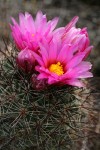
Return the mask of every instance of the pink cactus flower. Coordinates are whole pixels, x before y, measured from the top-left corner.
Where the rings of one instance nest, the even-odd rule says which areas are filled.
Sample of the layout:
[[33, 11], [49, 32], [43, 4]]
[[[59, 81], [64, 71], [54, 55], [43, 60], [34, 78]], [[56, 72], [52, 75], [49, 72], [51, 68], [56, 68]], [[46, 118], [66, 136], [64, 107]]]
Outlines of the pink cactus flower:
[[55, 31], [54, 35], [55, 33], [55, 35], [58, 39], [58, 41], [60, 37], [62, 39], [62, 43], [74, 45], [77, 45], [78, 47], [78, 49], [75, 49], [74, 53], [81, 52], [85, 51], [86, 55], [83, 57], [86, 58], [88, 56], [91, 51], [93, 47], [94, 46], [90, 46], [90, 42], [87, 30], [87, 28], [79, 29], [81, 28], [76, 28], [75, 25], [76, 27], [76, 22], [77, 22], [79, 17], [77, 16], [75, 16], [70, 22], [69, 24], [65, 26], [65, 27], [60, 34], [58, 29], [58, 32], [56, 29]]
[[22, 69], [23, 71], [27, 73], [32, 72], [34, 71], [35, 61], [34, 54], [33, 56], [33, 51], [32, 51], [28, 49], [25, 49], [21, 51], [21, 53], [20, 51], [16, 60], [18, 67]]
[[78, 53], [74, 53], [76, 49], [77, 51], [78, 45], [74, 44], [75, 45], [67, 43], [66, 44], [62, 43], [59, 39], [59, 42], [54, 38], [51, 42], [50, 44], [40, 44], [40, 50], [41, 48], [40, 55], [34, 52], [33, 51], [35, 59], [38, 61], [38, 65], [34, 68], [39, 72], [38, 78], [39, 80], [43, 79], [47, 79], [48, 84], [65, 84], [74, 86], [83, 87], [84, 85], [81, 81], [80, 79], [83, 78], [88, 78], [93, 76], [91, 72], [89, 71], [91, 68], [91, 63], [83, 60], [84, 56], [85, 58], [86, 52], [84, 51], [82, 51]]
[[19, 24], [16, 22], [14, 18], [12, 18], [13, 25], [10, 24], [10, 27], [12, 31], [12, 36], [18, 49], [21, 50], [26, 48], [26, 47], [31, 50], [36, 51], [39, 47], [38, 43], [42, 40], [43, 36], [46, 40], [47, 38], [47, 42], [50, 42], [51, 38], [52, 40], [52, 35], [53, 31], [57, 24], [58, 20], [58, 18], [54, 18], [54, 19], [47, 22], [47, 20], [46, 15], [43, 15], [41, 11], [39, 11], [36, 16], [36, 19], [34, 20], [31, 15], [27, 12], [26, 12], [24, 17], [24, 14], [20, 13], [19, 16]]

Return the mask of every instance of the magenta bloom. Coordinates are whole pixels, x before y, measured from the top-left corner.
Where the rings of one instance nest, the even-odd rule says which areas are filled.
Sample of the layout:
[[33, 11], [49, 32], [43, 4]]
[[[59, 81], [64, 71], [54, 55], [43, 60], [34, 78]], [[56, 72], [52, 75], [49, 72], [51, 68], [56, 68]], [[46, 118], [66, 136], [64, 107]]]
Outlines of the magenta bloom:
[[78, 16], [77, 16], [73, 18], [67, 26], [66, 24], [66, 26], [62, 31], [64, 32], [58, 33], [60, 32], [56, 30], [55, 33], [55, 35], [58, 39], [59, 42], [59, 37], [61, 39], [63, 44], [70, 44], [75, 46], [76, 44], [77, 48], [78, 49], [75, 49], [74, 53], [81, 52], [85, 51], [86, 54], [84, 58], [86, 58], [89, 54], [90, 53], [92, 48], [93, 48], [93, 46], [89, 46], [90, 44], [89, 36], [88, 35], [87, 28], [82, 28], [84, 29], [77, 28], [75, 27], [76, 23], [78, 20]]
[[32, 51], [28, 49], [25, 49], [20, 52], [19, 53], [17, 59], [16, 59], [18, 67], [20, 68], [27, 73], [32, 72], [34, 71], [35, 61], [35, 59]]
[[39, 80], [43, 79], [47, 79], [48, 84], [66, 84], [74, 86], [83, 87], [83, 83], [79, 80], [82, 78], [88, 78], [93, 76], [91, 72], [88, 71], [91, 69], [91, 63], [89, 62], [84, 61], [83, 59], [87, 53], [84, 51], [76, 53], [74, 51], [78, 49], [78, 45], [72, 44], [63, 44], [59, 39], [59, 43], [56, 39], [53, 39], [49, 46], [48, 44], [44, 45], [43, 43], [39, 45], [41, 50], [40, 52], [41, 54], [39, 55], [34, 52], [33, 51], [35, 59], [38, 61], [38, 66], [35, 67], [35, 68], [39, 73], [38, 78]]
[[39, 11], [36, 16], [36, 17], [35, 21], [30, 14], [26, 12], [25, 15], [21, 13], [19, 15], [19, 25], [14, 19], [13, 17], [12, 19], [13, 25], [10, 25], [12, 31], [12, 35], [16, 45], [20, 50], [25, 49], [26, 47], [31, 50], [36, 51], [39, 47], [38, 43], [43, 39], [41, 38], [45, 38], [49, 43], [52, 38], [52, 33], [57, 24], [58, 20], [58, 18], [54, 18], [54, 19], [47, 22], [47, 20], [46, 15], [43, 15], [41, 11]]

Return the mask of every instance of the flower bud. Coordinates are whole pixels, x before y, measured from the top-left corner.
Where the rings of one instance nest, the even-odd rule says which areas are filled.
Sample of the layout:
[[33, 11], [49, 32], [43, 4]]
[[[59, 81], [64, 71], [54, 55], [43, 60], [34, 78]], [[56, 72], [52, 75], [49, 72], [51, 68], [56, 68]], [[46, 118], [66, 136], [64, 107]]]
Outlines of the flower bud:
[[35, 59], [33, 55], [33, 52], [32, 51], [28, 49], [25, 49], [20, 52], [19, 53], [16, 61], [19, 68], [20, 68], [27, 73], [32, 72], [34, 71]]

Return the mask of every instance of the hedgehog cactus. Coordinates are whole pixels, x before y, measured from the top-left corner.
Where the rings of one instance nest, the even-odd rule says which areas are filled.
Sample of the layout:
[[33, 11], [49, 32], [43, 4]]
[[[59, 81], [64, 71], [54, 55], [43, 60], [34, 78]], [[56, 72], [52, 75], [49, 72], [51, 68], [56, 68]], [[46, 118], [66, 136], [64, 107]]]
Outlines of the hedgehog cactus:
[[[88, 35], [86, 29], [76, 29], [75, 24], [79, 17], [75, 17], [66, 27], [60, 28], [54, 30], [57, 23], [57, 18], [51, 21], [47, 22], [46, 18], [47, 17], [40, 12], [37, 15], [35, 22], [31, 15], [27, 13], [24, 15], [20, 13], [20, 25], [18, 25], [14, 19], [12, 19], [14, 24], [13, 27], [11, 24], [12, 35], [14, 39], [16, 45], [18, 49], [12, 47], [11, 54], [10, 56], [3, 52], [5, 56], [0, 65], [1, 74], [0, 75], [0, 97], [1, 101], [0, 120], [1, 127], [0, 128], [0, 134], [1, 136], [0, 141], [1, 145], [0, 149], [4, 150], [26, 150], [30, 149], [35, 150], [56, 150], [77, 149], [77, 142], [79, 139], [84, 137], [84, 130], [82, 122], [84, 122], [84, 114], [82, 109], [83, 101], [78, 98], [75, 92], [78, 88], [73, 86], [83, 87], [83, 83], [81, 82], [80, 78], [92, 77], [92, 73], [90, 72], [91, 66], [90, 62], [86, 62], [85, 60], [92, 48], [92, 46], [89, 46], [89, 40]], [[19, 49], [20, 51], [18, 54]]]

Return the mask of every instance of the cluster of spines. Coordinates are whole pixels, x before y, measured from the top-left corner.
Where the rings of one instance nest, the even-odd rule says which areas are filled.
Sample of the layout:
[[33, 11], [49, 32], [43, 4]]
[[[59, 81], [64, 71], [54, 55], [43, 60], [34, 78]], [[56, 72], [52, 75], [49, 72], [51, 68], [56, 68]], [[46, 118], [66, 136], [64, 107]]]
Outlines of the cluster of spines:
[[[0, 67], [1, 71], [0, 78], [0, 84], [1, 113], [0, 117], [1, 125], [0, 131], [1, 137], [1, 145], [0, 149], [4, 148], [8, 150], [12, 150], [13, 147], [15, 147], [15, 150], [27, 150], [27, 148], [32, 148], [35, 150], [51, 150], [51, 149], [55, 150], [59, 149], [60, 150], [68, 149], [70, 150], [75, 141], [79, 141], [79, 137], [83, 139], [83, 135], [81, 127], [82, 125], [81, 121], [83, 116], [80, 108], [81, 102], [74, 94], [74, 88], [64, 86], [60, 87], [56, 86], [49, 86], [43, 90], [39, 90], [33, 89], [31, 81], [31, 75], [23, 73], [22, 71], [17, 68], [15, 60], [15, 55], [14, 57], [8, 56], [5, 52], [5, 57]], [[13, 53], [16, 53], [16, 51], [13, 47]]]

